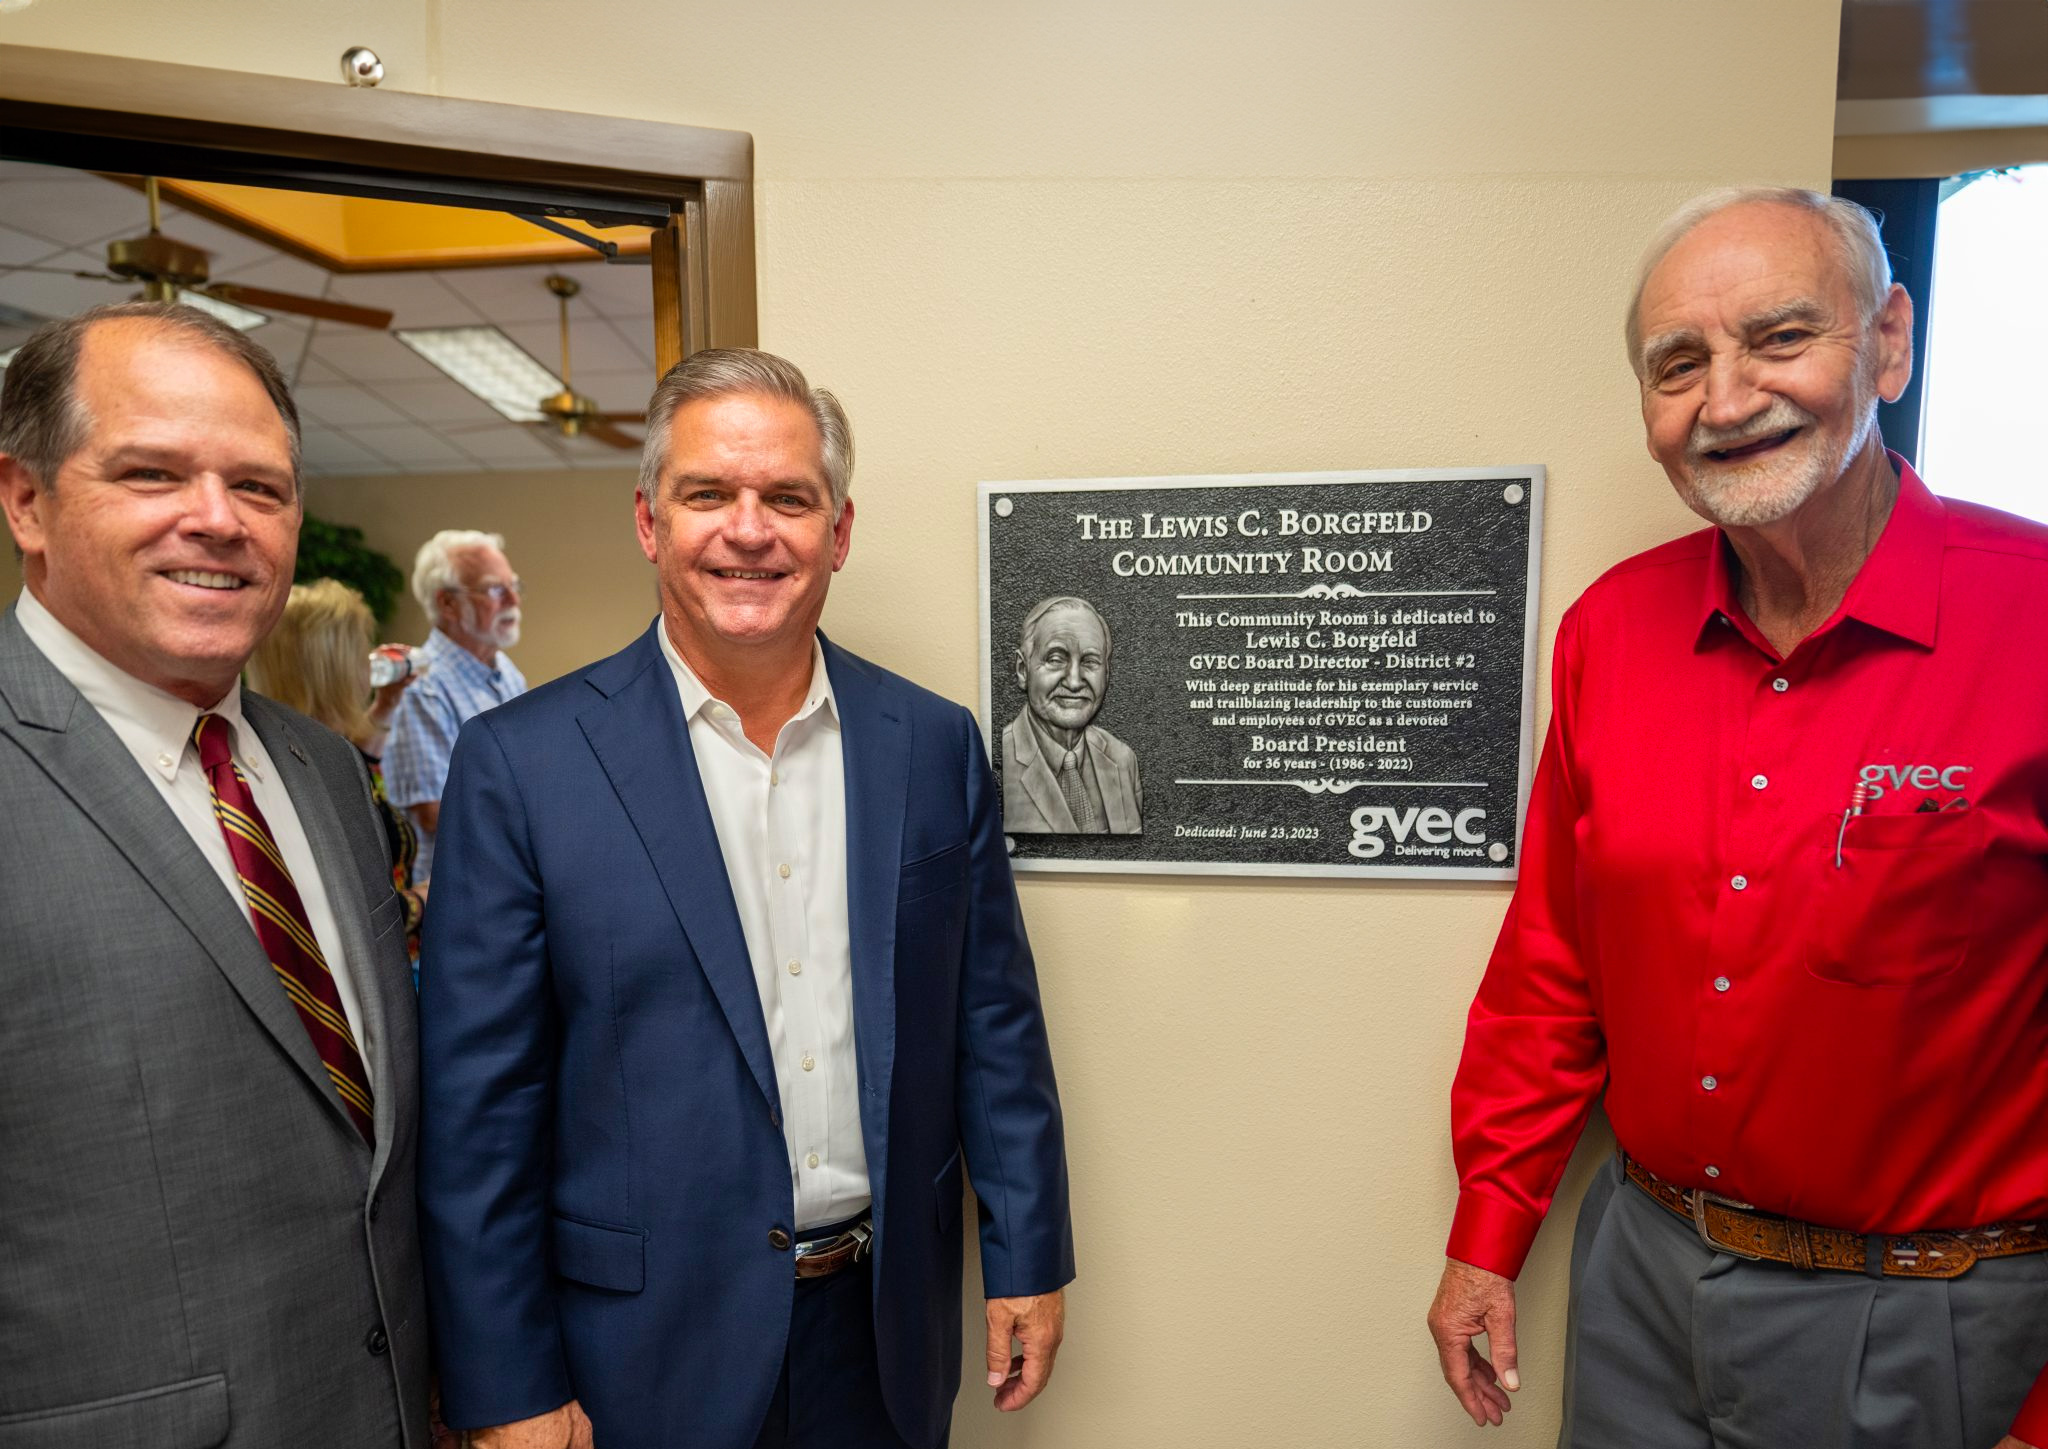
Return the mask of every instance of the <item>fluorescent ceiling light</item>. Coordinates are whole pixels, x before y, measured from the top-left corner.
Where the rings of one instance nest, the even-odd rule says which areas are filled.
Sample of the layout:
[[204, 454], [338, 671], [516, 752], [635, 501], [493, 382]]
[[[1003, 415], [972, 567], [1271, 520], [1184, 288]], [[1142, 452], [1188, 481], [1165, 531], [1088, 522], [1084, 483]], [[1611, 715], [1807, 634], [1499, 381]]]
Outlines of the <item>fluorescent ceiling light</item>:
[[564, 391], [563, 382], [495, 325], [471, 325], [450, 327], [396, 330], [393, 335], [505, 417], [516, 422], [533, 422], [542, 420], [537, 404], [545, 397]]
[[0, 353], [0, 370], [7, 368], [21, 348], [17, 346]]
[[205, 312], [245, 332], [267, 324], [271, 319], [269, 315], [201, 292], [181, 288], [177, 297], [181, 303]]

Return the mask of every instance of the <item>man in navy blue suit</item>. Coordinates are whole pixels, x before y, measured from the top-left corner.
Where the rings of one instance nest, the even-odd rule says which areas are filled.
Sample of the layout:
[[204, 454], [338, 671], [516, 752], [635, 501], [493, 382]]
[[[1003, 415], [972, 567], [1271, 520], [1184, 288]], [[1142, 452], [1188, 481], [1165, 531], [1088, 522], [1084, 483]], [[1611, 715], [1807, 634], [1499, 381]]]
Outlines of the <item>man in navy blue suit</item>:
[[635, 516], [640, 546], [657, 571], [661, 616], [628, 649], [468, 722], [456, 747], [444, 801], [421, 977], [423, 1237], [444, 1417], [482, 1448], [937, 1449], [945, 1443], [960, 1372], [963, 1166], [978, 1199], [990, 1383], [998, 1409], [1020, 1409], [1044, 1387], [1059, 1345], [1073, 1258], [1061, 1117], [1036, 980], [1003, 843], [998, 791], [971, 714], [827, 642], [817, 629], [831, 576], [846, 562], [852, 529], [850, 430], [838, 402], [780, 357], [736, 348], [698, 353], [664, 376], [652, 399]]

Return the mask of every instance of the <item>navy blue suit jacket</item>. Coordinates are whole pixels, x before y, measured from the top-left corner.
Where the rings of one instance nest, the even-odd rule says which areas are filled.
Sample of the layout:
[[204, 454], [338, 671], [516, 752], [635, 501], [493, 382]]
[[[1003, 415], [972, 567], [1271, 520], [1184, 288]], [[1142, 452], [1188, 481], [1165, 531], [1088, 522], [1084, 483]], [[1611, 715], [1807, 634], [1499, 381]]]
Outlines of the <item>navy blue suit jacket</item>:
[[[774, 1072], [757, 987], [657, 622], [627, 650], [469, 721], [459, 737], [446, 790], [421, 966], [423, 1244], [445, 1419], [456, 1427], [506, 1423], [579, 1398], [604, 1449], [751, 1449], [779, 1374], [793, 1301], [792, 1259], [769, 1236], [793, 1228], [793, 1195]], [[1074, 1276], [1061, 1118], [1036, 981], [1001, 833], [996, 786], [971, 714], [826, 642], [845, 764], [852, 981], [862, 1127], [877, 1229], [873, 1303], [884, 1399], [910, 1444], [935, 1445], [945, 1434], [961, 1369], [962, 1158], [978, 1200], [983, 1277], [990, 1297], [1051, 1292]]]

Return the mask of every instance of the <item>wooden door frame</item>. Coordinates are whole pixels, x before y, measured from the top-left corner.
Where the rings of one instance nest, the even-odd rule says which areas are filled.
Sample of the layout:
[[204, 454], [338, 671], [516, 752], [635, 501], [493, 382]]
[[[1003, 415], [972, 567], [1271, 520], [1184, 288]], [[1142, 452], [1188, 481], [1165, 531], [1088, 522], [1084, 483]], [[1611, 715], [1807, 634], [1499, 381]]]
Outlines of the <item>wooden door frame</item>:
[[153, 157], [226, 180], [270, 177], [308, 189], [395, 195], [474, 206], [510, 203], [555, 216], [604, 215], [608, 204], [652, 223], [655, 351], [659, 371], [702, 347], [758, 344], [752, 192], [753, 141], [745, 132], [450, 98], [89, 53], [0, 44], [0, 126], [8, 129], [7, 154], [111, 170], [138, 170], [135, 157]]

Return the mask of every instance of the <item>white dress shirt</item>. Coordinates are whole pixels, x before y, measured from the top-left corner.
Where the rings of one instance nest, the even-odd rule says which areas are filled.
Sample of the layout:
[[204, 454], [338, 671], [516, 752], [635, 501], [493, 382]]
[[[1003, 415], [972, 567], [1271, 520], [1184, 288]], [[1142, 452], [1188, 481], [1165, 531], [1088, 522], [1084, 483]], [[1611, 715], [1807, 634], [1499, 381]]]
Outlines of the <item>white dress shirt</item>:
[[28, 638], [108, 724], [154, 786], [211, 867], [246, 920], [248, 908], [230, 852], [212, 808], [211, 790], [191, 735], [201, 712], [215, 713], [233, 726], [233, 760], [240, 766], [301, 897], [314, 935], [331, 970], [345, 1015], [368, 1069], [377, 1047], [367, 1035], [352, 974], [325, 883], [295, 807], [258, 735], [242, 714], [239, 684], [207, 712], [128, 674], [89, 648], [25, 588], [16, 603], [16, 616]]
[[852, 1217], [868, 1207], [871, 1197], [859, 1112], [849, 933], [844, 769], [836, 704], [820, 646], [814, 640], [811, 682], [804, 705], [780, 730], [772, 757], [746, 738], [738, 712], [709, 693], [662, 628], [659, 641], [674, 674], [697, 764], [745, 938], [776, 1072], [795, 1203], [795, 1226], [801, 1231]]

